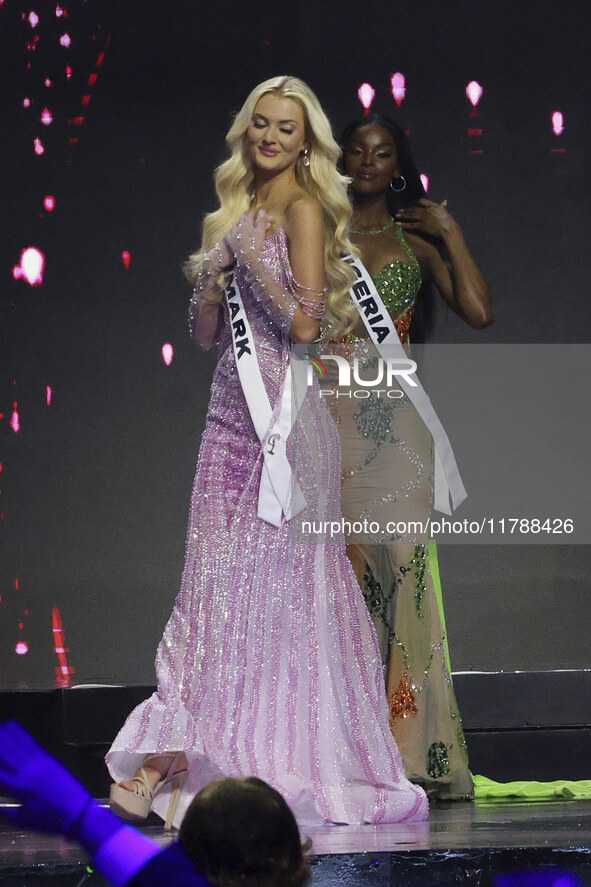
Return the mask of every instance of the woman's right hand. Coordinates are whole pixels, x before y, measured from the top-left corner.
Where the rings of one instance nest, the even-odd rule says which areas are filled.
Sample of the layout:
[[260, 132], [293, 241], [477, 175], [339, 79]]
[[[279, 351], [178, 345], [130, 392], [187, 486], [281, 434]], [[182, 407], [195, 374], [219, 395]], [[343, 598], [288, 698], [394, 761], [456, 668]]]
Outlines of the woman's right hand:
[[406, 231], [411, 232], [416, 231], [445, 240], [446, 235], [460, 227], [447, 209], [448, 200], [444, 200], [440, 203], [436, 203], [425, 198], [421, 198], [415, 205], [402, 209], [396, 213], [396, 223]]
[[271, 217], [264, 211], [260, 210], [257, 215], [252, 211], [246, 212], [230, 230], [224, 238], [224, 243], [232, 252], [238, 264], [245, 264], [250, 259], [259, 258], [267, 231], [272, 223]]

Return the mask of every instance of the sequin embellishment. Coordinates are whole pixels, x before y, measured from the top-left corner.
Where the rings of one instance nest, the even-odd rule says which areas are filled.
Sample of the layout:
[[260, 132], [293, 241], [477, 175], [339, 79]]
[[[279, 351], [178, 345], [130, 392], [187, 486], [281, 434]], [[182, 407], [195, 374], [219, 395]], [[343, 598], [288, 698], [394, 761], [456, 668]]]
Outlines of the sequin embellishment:
[[405, 719], [416, 715], [418, 710], [415, 701], [414, 688], [410, 680], [408, 673], [404, 672], [402, 676], [397, 690], [391, 694], [390, 703], [390, 715], [391, 721], [400, 718]]
[[444, 742], [433, 742], [428, 750], [427, 757], [427, 772], [434, 780], [450, 774], [450, 770], [447, 747]]
[[368, 610], [374, 621], [379, 620], [387, 630], [387, 642], [384, 654], [383, 667], [387, 665], [391, 643], [395, 636], [390, 623], [389, 612], [397, 590], [402, 580], [399, 576], [395, 578], [389, 590], [384, 590], [374, 574], [370, 564], [366, 562], [365, 567], [362, 590]]
[[357, 429], [363, 438], [370, 438], [376, 442], [377, 448], [386, 442], [394, 443], [394, 437], [391, 427], [392, 417], [394, 406], [393, 402], [385, 402], [378, 398], [369, 398], [360, 403], [359, 408], [352, 418], [357, 422]]
[[[291, 803], [306, 793], [316, 818], [340, 822], [406, 822], [427, 817], [425, 793], [406, 781], [388, 723], [382, 673], [375, 666], [375, 646], [355, 578], [341, 538], [300, 541], [303, 518], [322, 521], [325, 527], [341, 519], [339, 480], [340, 445], [337, 432], [314, 377], [290, 434], [289, 458], [307, 504], [305, 512], [277, 526], [258, 518], [259, 480], [263, 464], [262, 449], [238, 377], [228, 321], [221, 336], [191, 501], [182, 585], [155, 658], [159, 691], [133, 711], [108, 753], [114, 779], [130, 778], [143, 754], [181, 749], [207, 782], [214, 774], [253, 775], [270, 783]], [[259, 282], [240, 269], [236, 271], [262, 378], [271, 404], [280, 404], [292, 346], [269, 311]], [[285, 232], [281, 229], [266, 239], [261, 256], [266, 282], [289, 295], [290, 266]], [[165, 817], [169, 799], [155, 796], [155, 811]], [[196, 786], [185, 787], [178, 811], [185, 809]]]
[[461, 720], [458, 715], [459, 722], [457, 726], [457, 739], [461, 754], [466, 763], [468, 763], [468, 752], [467, 743], [465, 737]]
[[423, 611], [422, 609], [424, 596], [426, 592], [425, 574], [426, 566], [426, 557], [425, 546], [421, 544], [416, 544], [413, 556], [410, 561], [410, 566], [399, 568], [403, 574], [414, 568], [415, 586], [415, 591], [414, 595], [416, 611], [419, 618], [423, 618]]
[[409, 261], [397, 260], [386, 265], [375, 275], [374, 282], [383, 299], [387, 310], [398, 318], [407, 311], [412, 308], [421, 285], [421, 275], [418, 261], [404, 238], [401, 228], [396, 228], [400, 244], [408, 256]]
[[[420, 267], [418, 260], [405, 240], [402, 228], [396, 227], [397, 236], [401, 246], [407, 255], [409, 261], [397, 260], [387, 264], [376, 273], [373, 279], [377, 289], [382, 297], [385, 307], [392, 316], [400, 339], [402, 343], [408, 342], [408, 333], [411, 321], [414, 304], [422, 283]], [[353, 341], [359, 339], [354, 334], [350, 334], [348, 338]]]
[[367, 607], [371, 615], [378, 614], [384, 618], [383, 614], [379, 611], [383, 609], [386, 602], [382, 590], [381, 584], [377, 581], [369, 564], [366, 561], [365, 570], [363, 577], [363, 592]]

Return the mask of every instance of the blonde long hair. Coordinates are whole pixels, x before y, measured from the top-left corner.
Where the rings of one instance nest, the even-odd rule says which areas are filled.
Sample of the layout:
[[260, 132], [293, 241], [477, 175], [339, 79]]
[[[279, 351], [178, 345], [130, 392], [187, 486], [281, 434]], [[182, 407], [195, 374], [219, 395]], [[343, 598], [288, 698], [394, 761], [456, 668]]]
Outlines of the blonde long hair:
[[[201, 249], [190, 256], [184, 267], [187, 278], [194, 283], [201, 268], [204, 254], [223, 238], [228, 231], [250, 207], [255, 171], [253, 162], [245, 148], [245, 135], [252, 118], [256, 104], [262, 96], [268, 93], [295, 100], [303, 110], [306, 124], [306, 138], [310, 143], [309, 166], [304, 166], [301, 157], [296, 163], [295, 173], [298, 184], [319, 201], [322, 206], [325, 224], [325, 268], [327, 285], [326, 314], [323, 323], [336, 337], [351, 329], [356, 318], [356, 310], [347, 293], [355, 279], [354, 271], [341, 258], [342, 254], [357, 253], [348, 238], [346, 230], [352, 211], [347, 195], [348, 178], [339, 173], [336, 166], [341, 151], [333, 137], [329, 122], [315, 94], [302, 80], [289, 76], [280, 76], [265, 81], [254, 88], [237, 114], [226, 138], [231, 156], [215, 170], [214, 177], [216, 191], [220, 204], [218, 209], [204, 217]], [[217, 282], [223, 287], [223, 276]]]

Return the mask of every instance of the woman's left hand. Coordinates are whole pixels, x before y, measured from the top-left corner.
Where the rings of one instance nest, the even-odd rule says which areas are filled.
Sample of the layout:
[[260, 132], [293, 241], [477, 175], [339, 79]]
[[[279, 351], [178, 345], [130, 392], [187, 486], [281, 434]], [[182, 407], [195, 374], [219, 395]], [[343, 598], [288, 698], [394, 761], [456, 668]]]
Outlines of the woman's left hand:
[[438, 204], [422, 197], [417, 204], [396, 212], [396, 222], [406, 230], [411, 231], [416, 230], [429, 235], [441, 238], [458, 226], [454, 219], [447, 209], [447, 199]]
[[224, 240], [229, 249], [233, 252], [237, 262], [241, 264], [253, 257], [253, 252], [257, 257], [260, 255], [267, 231], [272, 223], [272, 218], [262, 210], [257, 215], [252, 211], [246, 212], [225, 236]]

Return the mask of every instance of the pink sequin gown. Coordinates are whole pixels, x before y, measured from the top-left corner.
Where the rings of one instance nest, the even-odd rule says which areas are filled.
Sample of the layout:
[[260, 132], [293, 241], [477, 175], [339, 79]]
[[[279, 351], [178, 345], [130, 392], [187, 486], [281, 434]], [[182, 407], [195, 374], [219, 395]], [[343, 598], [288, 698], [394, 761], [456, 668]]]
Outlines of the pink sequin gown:
[[[426, 819], [428, 807], [424, 791], [406, 780], [400, 754], [390, 731], [380, 655], [375, 632], [341, 539], [296, 541], [293, 521], [278, 528], [256, 517], [262, 451], [240, 385], [227, 326], [222, 335], [191, 501], [184, 570], [180, 591], [156, 654], [157, 692], [131, 713], [106, 757], [114, 781], [129, 779], [146, 753], [184, 750], [189, 763], [189, 774], [173, 824], [178, 826], [193, 795], [214, 777], [254, 775], [271, 783], [295, 808], [312, 806], [318, 817], [338, 823], [402, 822]], [[294, 520], [340, 520], [340, 453], [337, 429], [315, 386], [309, 390], [290, 438], [289, 457], [307, 501], [307, 509]], [[264, 382], [272, 405], [280, 393], [289, 352], [289, 341], [270, 321], [246, 280], [238, 279], [254, 337]], [[285, 234], [281, 228], [266, 240], [262, 260], [275, 279], [288, 286], [289, 264]], [[157, 795], [152, 808], [165, 818], [170, 795], [165, 789]]]

